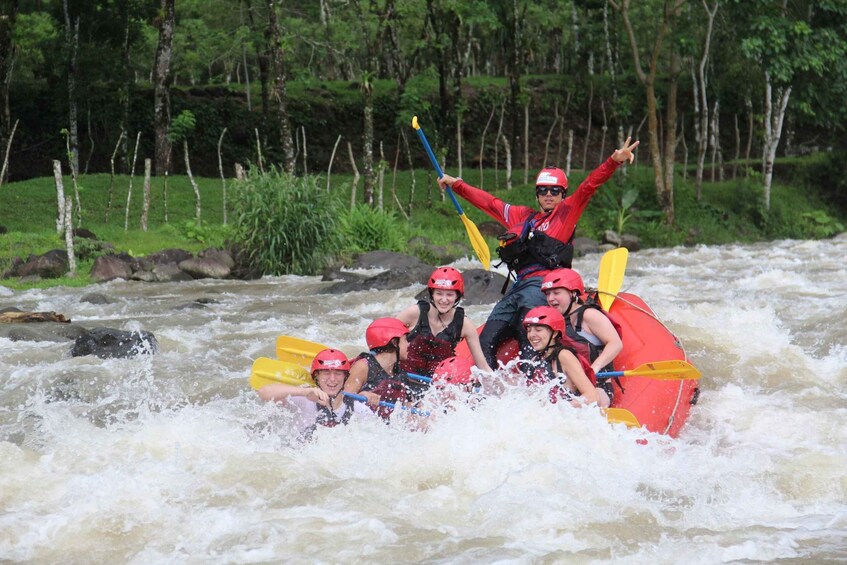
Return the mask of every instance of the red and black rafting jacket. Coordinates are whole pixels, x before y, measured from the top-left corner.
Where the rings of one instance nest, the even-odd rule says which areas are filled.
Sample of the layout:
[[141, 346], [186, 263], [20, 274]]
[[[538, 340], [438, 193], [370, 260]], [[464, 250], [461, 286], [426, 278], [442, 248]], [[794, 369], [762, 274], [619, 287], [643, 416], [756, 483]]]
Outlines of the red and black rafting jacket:
[[[571, 268], [574, 251], [572, 233], [568, 241], [562, 241], [537, 229], [536, 226], [540, 220], [535, 219], [538, 214], [534, 213], [525, 220], [519, 234], [514, 231], [510, 231], [498, 237], [501, 243], [497, 250], [499, 256], [502, 262], [506, 264], [510, 272], [514, 272], [520, 278], [539, 272], [559, 268]], [[547, 216], [543, 218], [541, 225], [545, 225]]]
[[462, 337], [462, 331], [464, 320], [464, 308], [457, 307], [452, 321], [445, 329], [434, 335], [429, 325], [428, 316], [431, 305], [425, 301], [419, 301], [418, 305], [420, 312], [417, 324], [408, 336], [409, 344], [408, 348], [407, 359], [401, 363], [401, 368], [409, 373], [427, 376], [431, 375], [439, 363], [455, 354], [455, 349]]
[[[552, 381], [561, 382], [560, 374], [564, 372], [559, 365], [558, 356], [562, 350], [567, 350], [574, 354], [593, 386], [597, 386], [596, 376], [587, 359], [574, 348], [561, 342], [557, 342], [553, 347], [551, 353], [544, 358], [536, 359], [537, 366], [532, 367], [527, 377], [527, 384], [543, 385]], [[560, 399], [568, 401], [574, 396], [580, 396], [579, 390], [571, 392], [562, 384], [558, 384], [551, 388], [549, 395], [550, 402], [555, 404]]]

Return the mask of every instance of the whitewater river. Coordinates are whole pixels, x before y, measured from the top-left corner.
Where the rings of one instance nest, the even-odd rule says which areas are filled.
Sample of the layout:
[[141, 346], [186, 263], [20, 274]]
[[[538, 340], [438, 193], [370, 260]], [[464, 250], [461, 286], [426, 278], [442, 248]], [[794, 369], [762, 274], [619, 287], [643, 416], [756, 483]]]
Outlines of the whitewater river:
[[[334, 563], [357, 562], [660, 563], [783, 562], [818, 563], [847, 561], [847, 236], [835, 240], [652, 250], [631, 254], [623, 289], [640, 295], [678, 335], [703, 375], [699, 402], [677, 440], [606, 424], [594, 410], [547, 404], [521, 389], [435, 421], [427, 433], [410, 431], [402, 417], [389, 426], [373, 421], [319, 431], [315, 442], [305, 445], [292, 441], [292, 423], [284, 408], [261, 403], [246, 381], [253, 358], [273, 355], [276, 335], [287, 334], [334, 345], [352, 354], [364, 349], [364, 330], [370, 321], [409, 306], [422, 284], [404, 290], [323, 295], [319, 278], [288, 276], [249, 282], [223, 281], [163, 284], [115, 282], [87, 288], [16, 292], [0, 287], [0, 306], [59, 312], [86, 326], [149, 330], [158, 337], [160, 354], [125, 360], [68, 357], [70, 344], [0, 340], [0, 562], [55, 563]], [[591, 286], [596, 283], [598, 254], [574, 262]], [[90, 291], [105, 294], [115, 302], [96, 306], [79, 299]], [[467, 308], [471, 320], [483, 322], [491, 304]], [[182, 308], [198, 299], [210, 299], [205, 308]]]

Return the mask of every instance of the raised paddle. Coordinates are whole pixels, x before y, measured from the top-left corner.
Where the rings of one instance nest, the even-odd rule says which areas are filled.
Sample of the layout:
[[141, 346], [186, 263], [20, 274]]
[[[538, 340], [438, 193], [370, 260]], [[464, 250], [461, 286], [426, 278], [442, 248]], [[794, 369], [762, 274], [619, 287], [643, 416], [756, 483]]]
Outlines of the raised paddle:
[[[446, 191], [457, 211], [461, 220], [465, 227], [474, 250], [486, 270], [490, 269], [490, 250], [487, 243], [477, 227], [465, 214], [463, 210], [450, 187], [446, 187]], [[415, 130], [428, 155], [432, 165], [435, 169], [439, 179], [445, 176], [435, 156], [423, 131], [418, 123], [417, 116], [412, 117], [412, 126]]]
[[276, 352], [277, 356], [281, 361], [298, 364], [304, 367], [309, 367], [316, 354], [329, 347], [320, 344], [291, 336], [281, 335], [276, 339]]
[[599, 379], [613, 378], [623, 376], [640, 376], [660, 380], [687, 380], [698, 379], [702, 376], [697, 368], [685, 361], [681, 360], [671, 360], [646, 363], [641, 365], [634, 369], [622, 371], [610, 371], [597, 373], [596, 376]]
[[622, 286], [623, 280], [628, 258], [628, 249], [621, 247], [616, 249], [606, 252], [601, 259], [598, 280], [598, 292], [601, 305], [604, 310], [608, 312]]

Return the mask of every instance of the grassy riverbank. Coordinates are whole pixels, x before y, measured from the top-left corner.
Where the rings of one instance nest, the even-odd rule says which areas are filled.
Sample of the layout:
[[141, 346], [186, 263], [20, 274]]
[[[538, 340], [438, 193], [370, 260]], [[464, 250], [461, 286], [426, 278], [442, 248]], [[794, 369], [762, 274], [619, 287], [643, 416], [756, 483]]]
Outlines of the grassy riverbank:
[[[829, 207], [813, 186], [803, 186], [804, 175], [796, 173], [820, 160], [820, 156], [782, 164], [785, 170], [796, 171], [775, 181], [769, 212], [762, 208], [760, 178], [745, 178], [742, 168], [737, 179], [704, 184], [700, 203], [696, 201], [692, 175], [677, 175], [675, 192], [676, 226], [667, 228], [659, 214], [652, 183], [653, 173], [645, 162], [628, 168], [625, 175], [620, 173], [599, 190], [581, 219], [578, 235], [600, 239], [605, 229], [617, 230], [623, 221], [623, 232], [637, 234], [645, 247], [758, 241], [772, 239], [825, 237], [843, 230], [847, 213]], [[162, 179], [153, 179], [148, 232], [140, 229], [142, 180], [134, 177], [127, 230], [123, 230], [130, 177], [115, 177], [108, 221], [106, 216], [110, 182], [109, 175], [86, 175], [79, 180], [84, 226], [117, 250], [139, 256], [174, 246], [194, 252], [213, 246], [222, 246], [231, 235], [230, 226], [223, 223], [223, 187], [220, 179], [197, 178], [202, 197], [202, 222], [195, 222], [195, 197], [187, 177], [175, 176], [168, 178], [166, 223]], [[0, 234], [0, 273], [7, 268], [13, 257], [24, 257], [64, 246], [55, 231], [55, 188], [52, 178], [37, 178], [0, 187], [0, 224], [7, 232]], [[416, 184], [409, 221], [397, 212], [391, 193], [392, 183], [396, 186], [397, 197], [406, 208], [410, 200], [413, 173], [399, 170], [395, 180], [387, 170], [384, 183], [384, 207], [394, 211], [393, 227], [404, 241], [421, 234], [439, 246], [467, 240], [464, 229], [449, 201], [442, 201], [430, 170], [417, 170], [414, 175]], [[503, 171], [485, 170], [481, 180], [479, 170], [464, 169], [462, 177], [512, 203], [534, 205], [533, 189], [523, 183], [523, 170], [515, 171], [513, 190], [493, 190], [496, 175], [501, 185], [505, 184]], [[13, 288], [89, 285], [91, 265], [98, 251], [97, 246], [84, 242], [77, 252], [81, 255], [78, 276], [24, 283], [7, 279], [0, 283]], [[333, 174], [331, 192], [349, 207], [351, 177]], [[490, 220], [485, 215], [466, 205], [466, 214], [477, 224]], [[632, 207], [622, 205], [622, 194], [633, 189], [639, 193]], [[582, 171], [573, 171], [569, 180], [573, 188], [587, 175]], [[230, 198], [237, 186], [229, 179], [226, 186]], [[66, 178], [65, 193], [73, 193], [71, 178]], [[497, 243], [493, 237], [488, 239], [492, 250]], [[324, 177], [317, 186], [327, 186]], [[230, 207], [228, 225], [233, 221]], [[535, 172], [530, 170], [530, 184]], [[358, 201], [362, 190], [360, 181]]]

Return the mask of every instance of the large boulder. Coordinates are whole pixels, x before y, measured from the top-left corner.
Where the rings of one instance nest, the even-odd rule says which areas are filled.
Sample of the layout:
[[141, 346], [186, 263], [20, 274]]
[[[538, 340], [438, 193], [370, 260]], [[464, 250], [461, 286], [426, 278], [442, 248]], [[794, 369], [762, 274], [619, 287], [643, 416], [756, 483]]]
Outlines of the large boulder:
[[152, 270], [153, 280], [160, 282], [174, 282], [195, 280], [192, 276], [180, 269], [176, 263], [162, 263], [154, 265]]
[[204, 278], [223, 279], [228, 277], [232, 271], [229, 266], [215, 258], [205, 257], [198, 257], [185, 260], [178, 264], [179, 268], [196, 279]]
[[91, 278], [96, 282], [104, 282], [117, 279], [121, 279], [128, 280], [132, 273], [130, 265], [124, 260], [118, 256], [114, 255], [104, 255], [96, 258], [91, 270]]
[[232, 270], [236, 264], [229, 252], [219, 249], [213, 248], [209, 248], [199, 253], [199, 257], [212, 259], [227, 266]]
[[573, 241], [575, 257], [581, 257], [587, 254], [599, 252], [601, 250], [600, 245], [598, 242], [590, 238], [584, 237], [575, 237]]
[[66, 342], [70, 340], [74, 340], [88, 332], [85, 328], [79, 325], [71, 323], [47, 322], [39, 323], [7, 324], [0, 324], [0, 336], [15, 341], [52, 342]]
[[39, 256], [30, 256], [26, 262], [16, 269], [15, 276], [24, 277], [28, 277], [35, 276], [43, 278], [57, 278], [63, 276], [68, 270], [69, 266], [67, 254], [64, 250], [55, 249]]
[[80, 302], [90, 303], [96, 305], [110, 304], [116, 302], [107, 296], [100, 293], [87, 293], [80, 298]]
[[155, 354], [158, 350], [158, 344], [154, 335], [147, 331], [123, 331], [110, 328], [95, 328], [76, 338], [71, 351], [71, 356], [76, 357], [88, 355], [94, 355], [102, 359], [113, 358], [129, 358], [143, 354]]
[[171, 249], [167, 249], [149, 254], [145, 258], [154, 264], [161, 264], [172, 263], [177, 264], [193, 257], [191, 253], [185, 250], [173, 248]]

